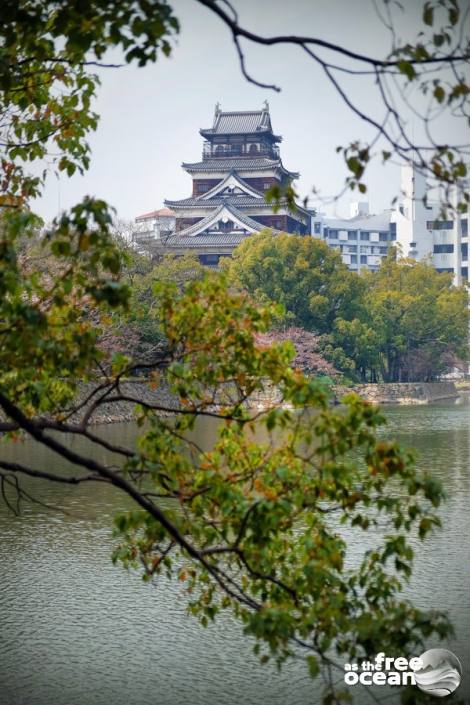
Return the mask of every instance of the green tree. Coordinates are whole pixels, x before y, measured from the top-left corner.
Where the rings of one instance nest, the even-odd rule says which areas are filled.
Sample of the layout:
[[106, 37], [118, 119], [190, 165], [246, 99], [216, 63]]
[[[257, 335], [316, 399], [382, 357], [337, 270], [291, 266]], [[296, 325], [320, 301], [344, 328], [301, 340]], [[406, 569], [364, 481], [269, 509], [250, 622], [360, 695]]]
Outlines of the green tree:
[[468, 356], [468, 327], [469, 323], [468, 294], [466, 287], [453, 287], [451, 275], [437, 272], [431, 264], [409, 260], [396, 260], [393, 252], [383, 261], [378, 272], [364, 274], [365, 289], [361, 316], [351, 321], [337, 321], [333, 337], [334, 343], [354, 361], [356, 370], [362, 379], [376, 380], [380, 378], [386, 382], [429, 381], [442, 372], [448, 358], [454, 356], [465, 360]]
[[[118, 325], [120, 334], [125, 338], [130, 327], [134, 330], [139, 342], [135, 352], [140, 354], [144, 352], [148, 355], [154, 347], [158, 349], [165, 345], [165, 339], [158, 318], [158, 302], [154, 294], [154, 288], [157, 283], [174, 283], [181, 289], [190, 281], [203, 278], [205, 270], [196, 257], [191, 255], [177, 256], [170, 254], [162, 257], [161, 261], [156, 264], [147, 259], [146, 264], [146, 271], [133, 277], [130, 287], [131, 291], [128, 311], [119, 314]], [[128, 266], [123, 274], [123, 280], [129, 283]]]
[[282, 304], [295, 323], [311, 331], [319, 333], [330, 333], [337, 318], [352, 318], [356, 314], [360, 295], [363, 288], [362, 281], [343, 264], [339, 253], [331, 249], [322, 241], [312, 238], [285, 234], [275, 235], [267, 231], [246, 239], [235, 251], [233, 257], [226, 265], [230, 281], [248, 291], [256, 300], [260, 297]]
[[[373, 323], [367, 316], [368, 309], [366, 304], [361, 311], [361, 317], [350, 320], [338, 319], [335, 323], [333, 334], [330, 338], [330, 344], [325, 351], [332, 360], [337, 362], [338, 367], [363, 382], [379, 382], [380, 359], [379, 334]], [[363, 302], [366, 296], [364, 291]]]

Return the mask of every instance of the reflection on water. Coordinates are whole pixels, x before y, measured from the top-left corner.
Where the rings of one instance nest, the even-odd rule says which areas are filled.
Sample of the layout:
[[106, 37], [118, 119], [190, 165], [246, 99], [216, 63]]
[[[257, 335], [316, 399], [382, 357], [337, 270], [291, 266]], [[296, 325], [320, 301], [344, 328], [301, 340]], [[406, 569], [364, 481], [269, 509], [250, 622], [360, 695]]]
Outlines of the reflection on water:
[[[308, 680], [303, 663], [290, 663], [280, 674], [270, 666], [259, 666], [251, 652], [252, 645], [228, 615], [204, 630], [186, 614], [184, 598], [178, 593], [178, 585], [162, 581], [157, 587], [144, 584], [138, 577], [110, 565], [112, 516], [130, 502], [109, 487], [42, 485], [31, 479], [29, 487], [46, 502], [63, 506], [70, 514], [54, 514], [39, 506], [26, 506], [20, 518], [14, 518], [0, 506], [0, 704], [7, 705], [229, 705], [269, 703], [276, 705], [313, 705], [320, 702], [319, 685]], [[385, 433], [419, 450], [419, 466], [431, 469], [445, 485], [449, 498], [441, 513], [445, 526], [431, 541], [417, 545], [416, 571], [407, 592], [421, 607], [448, 609], [456, 625], [456, 639], [446, 645], [459, 656], [465, 673], [460, 695], [467, 691], [470, 671], [470, 538], [470, 471], [468, 465], [470, 441], [470, 405], [443, 404], [439, 405], [386, 409], [389, 423]], [[27, 442], [1, 448], [2, 455], [20, 461], [33, 455], [36, 466], [52, 470], [66, 465], [50, 453]], [[100, 432], [112, 440], [132, 442], [135, 431], [131, 423], [103, 428]], [[351, 536], [353, 553], [364, 548], [364, 538]], [[213, 434], [213, 427], [200, 425], [201, 443]], [[84, 440], [74, 439], [73, 444], [82, 448]]]

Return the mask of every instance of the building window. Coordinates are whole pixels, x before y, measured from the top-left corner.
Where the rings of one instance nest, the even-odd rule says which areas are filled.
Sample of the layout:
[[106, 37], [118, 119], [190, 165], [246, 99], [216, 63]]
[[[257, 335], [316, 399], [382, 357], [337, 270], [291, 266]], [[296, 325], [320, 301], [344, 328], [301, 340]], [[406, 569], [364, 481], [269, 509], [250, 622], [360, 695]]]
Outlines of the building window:
[[378, 248], [381, 255], [386, 255], [388, 251], [388, 248], [386, 247], [380, 247]]
[[328, 237], [331, 239], [337, 239], [338, 237], [338, 232], [337, 230], [329, 229], [328, 232]]
[[219, 255], [217, 254], [203, 254], [199, 255], [199, 260], [201, 264], [209, 266], [213, 266], [218, 265], [219, 261]]
[[447, 220], [443, 221], [436, 220], [432, 221], [427, 221], [427, 230], [453, 230], [453, 221]]
[[351, 255], [351, 264], [357, 264], [357, 255]]
[[219, 221], [218, 224], [218, 230], [224, 232], [230, 232], [234, 230], [234, 225], [233, 221], [229, 220], [225, 220], [227, 221]]
[[367, 264], [367, 256], [365, 255], [361, 255], [360, 258], [360, 263], [363, 264]]
[[379, 241], [384, 242], [388, 241], [388, 233], [386, 232], [380, 232], [379, 235]]
[[365, 241], [369, 241], [370, 239], [370, 233], [361, 231], [360, 236], [360, 240]]
[[463, 278], [468, 280], [468, 267], [462, 267], [461, 270], [461, 275]]
[[349, 246], [348, 248], [348, 252], [353, 253], [357, 253], [357, 246]]
[[194, 190], [196, 194], [201, 194], [206, 192], [211, 189], [214, 185], [214, 183], [213, 182], [209, 182], [201, 181], [196, 180], [195, 182], [194, 180]]
[[461, 222], [462, 235], [463, 237], [467, 237], [468, 235], [468, 219], [462, 219]]
[[396, 239], [396, 223], [394, 222], [392, 223], [390, 223], [390, 239], [391, 241], [395, 241]]
[[357, 231], [348, 231], [348, 240], [357, 240]]
[[453, 268], [436, 268], [436, 271], [439, 273], [453, 273]]
[[451, 244], [435, 244], [434, 247], [433, 252], [436, 254], [449, 253], [453, 253], [455, 247]]
[[462, 245], [461, 243], [461, 251], [463, 261], [468, 259], [468, 245], [467, 243], [463, 243]]
[[314, 233], [317, 234], [321, 234], [321, 222], [315, 222], [314, 225]]

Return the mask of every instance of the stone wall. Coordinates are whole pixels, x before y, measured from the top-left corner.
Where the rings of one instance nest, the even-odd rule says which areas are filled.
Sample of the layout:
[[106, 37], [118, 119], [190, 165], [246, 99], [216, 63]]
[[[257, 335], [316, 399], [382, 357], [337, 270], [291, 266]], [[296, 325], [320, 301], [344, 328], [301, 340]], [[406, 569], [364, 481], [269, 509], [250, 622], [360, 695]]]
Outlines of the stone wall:
[[334, 391], [335, 399], [338, 400], [347, 393], [353, 391], [363, 398], [373, 403], [382, 404], [426, 404], [443, 400], [455, 398], [459, 396], [458, 392], [453, 382], [435, 382], [431, 383], [399, 383], [377, 384], [368, 384], [356, 385], [352, 387], [338, 386], [334, 386]]
[[[385, 404], [424, 404], [459, 397], [458, 392], [453, 382], [431, 383], [369, 384], [350, 387], [337, 385], [333, 387], [334, 398], [337, 403], [346, 394], [353, 391], [372, 403]], [[121, 383], [121, 393], [137, 401], [127, 402], [120, 401], [100, 406], [90, 419], [91, 424], [111, 423], [134, 420], [135, 416], [135, 404], [140, 402], [159, 405], [170, 412], [178, 407], [177, 398], [171, 394], [166, 386], [162, 385], [156, 389], [151, 389], [147, 381], [130, 381]], [[255, 394], [249, 402], [249, 407], [254, 410], [261, 410], [280, 402], [280, 392], [274, 387], [268, 387], [265, 391]], [[77, 402], [84, 401], [93, 389], [94, 385], [84, 383], [77, 397]], [[83, 415], [80, 411], [71, 420], [78, 422]]]
[[[90, 419], [90, 423], [95, 424], [112, 423], [135, 420], [135, 405], [140, 402], [159, 405], [170, 411], [177, 408], [177, 399], [168, 389], [165, 384], [153, 390], [146, 380], [122, 382], [120, 386], [121, 395], [134, 399], [134, 402], [119, 401], [99, 406]], [[76, 403], [84, 402], [96, 386], [95, 384], [82, 384], [76, 399]], [[70, 421], [79, 422], [84, 413], [78, 412], [71, 417]], [[98, 392], [94, 399], [100, 396]], [[114, 396], [117, 392], [110, 395]]]

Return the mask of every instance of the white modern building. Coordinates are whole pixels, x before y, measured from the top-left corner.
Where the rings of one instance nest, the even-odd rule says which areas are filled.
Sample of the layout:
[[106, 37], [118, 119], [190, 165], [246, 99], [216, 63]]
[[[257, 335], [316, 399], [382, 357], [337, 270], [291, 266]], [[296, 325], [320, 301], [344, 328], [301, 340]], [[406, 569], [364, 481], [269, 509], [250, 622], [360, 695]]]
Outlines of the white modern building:
[[358, 271], [362, 269], [376, 270], [391, 245], [396, 246], [400, 256], [430, 261], [439, 272], [453, 272], [455, 284], [467, 283], [469, 278], [468, 249], [468, 214], [444, 220], [440, 216], [441, 204], [426, 202], [425, 198], [427, 190], [425, 178], [413, 164], [405, 164], [401, 171], [401, 199], [397, 207], [376, 215], [370, 215], [367, 202], [356, 202], [351, 204], [350, 218], [344, 219], [331, 218], [320, 215], [312, 216], [311, 232], [313, 236], [325, 240], [329, 246], [340, 251], [343, 261], [351, 270]]
[[457, 213], [448, 216], [448, 219], [442, 219], [440, 202], [425, 202], [424, 198], [427, 191], [425, 177], [411, 163], [402, 167], [401, 178], [401, 190], [404, 198], [393, 215], [396, 231], [396, 241], [399, 246], [401, 255], [405, 257], [412, 257], [418, 260], [430, 260], [438, 272], [449, 272], [454, 274], [454, 283], [458, 285], [468, 282], [468, 227], [469, 213], [461, 215]]
[[369, 214], [368, 202], [356, 202], [351, 204], [351, 217], [347, 219], [328, 218], [320, 215], [312, 216], [312, 236], [325, 240], [330, 247], [339, 251], [343, 261], [351, 270], [356, 271], [363, 269], [374, 271], [380, 266], [381, 259], [385, 257], [391, 244], [395, 244], [396, 232], [392, 221], [393, 211], [389, 210], [377, 215]]

